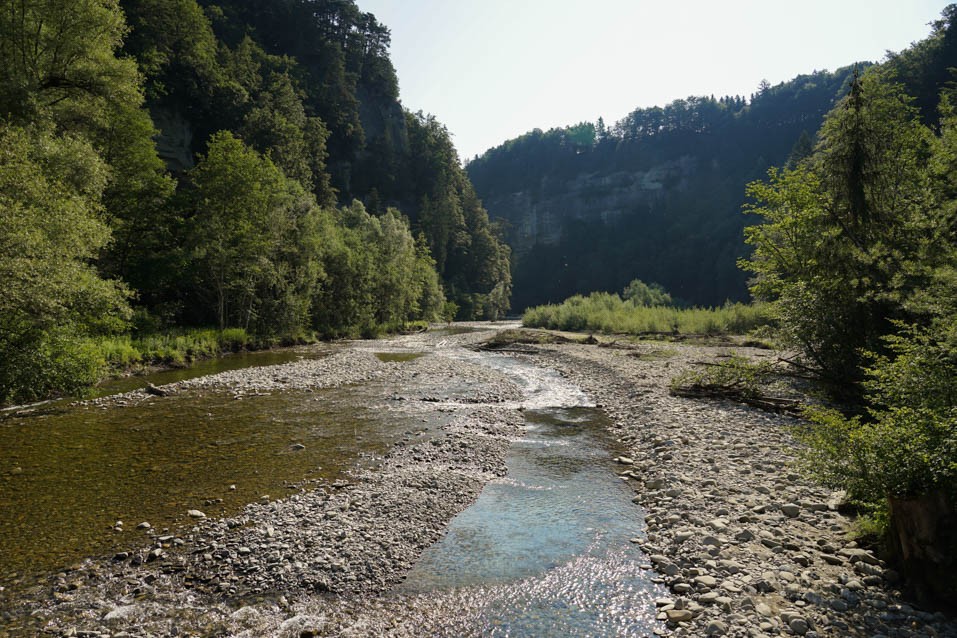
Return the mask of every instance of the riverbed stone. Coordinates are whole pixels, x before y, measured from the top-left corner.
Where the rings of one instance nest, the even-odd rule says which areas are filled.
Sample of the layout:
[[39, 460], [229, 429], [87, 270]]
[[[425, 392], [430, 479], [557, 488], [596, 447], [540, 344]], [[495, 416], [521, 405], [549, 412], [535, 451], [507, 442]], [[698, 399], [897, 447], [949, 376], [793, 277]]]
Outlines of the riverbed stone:
[[798, 616], [793, 618], [788, 622], [788, 626], [793, 633], [803, 636], [809, 632], [809, 623], [802, 617]]
[[673, 609], [665, 611], [665, 613], [669, 622], [677, 623], [690, 621], [693, 617], [692, 611], [683, 609]]
[[695, 583], [700, 586], [711, 588], [715, 587], [717, 584], [717, 579], [712, 576], [708, 575], [702, 575], [694, 578]]
[[[178, 393], [221, 392], [250, 400], [260, 393], [296, 391], [311, 392], [369, 381], [387, 388], [373, 410], [390, 411], [416, 425], [424, 415], [443, 415], [449, 426], [435, 436], [454, 443], [450, 435], [463, 433], [462, 445], [422, 445], [415, 430], [376, 460], [375, 471], [352, 471], [342, 485], [321, 484], [252, 504], [227, 522], [212, 518], [193, 518], [181, 549], [173, 547], [156, 566], [107, 561], [100, 583], [71, 593], [95, 608], [94, 600], [119, 600], [137, 589], [151, 606], [146, 627], [103, 627], [98, 633], [164, 634], [155, 627], [174, 616], [184, 633], [199, 635], [221, 622], [235, 633], [250, 633], [243, 623], [255, 623], [266, 635], [296, 617], [284, 636], [315, 629], [319, 635], [356, 635], [356, 627], [367, 628], [362, 635], [442, 635], [441, 612], [454, 619], [462, 606], [436, 607], [380, 596], [396, 584], [457, 512], [466, 507], [491, 478], [503, 475], [508, 436], [521, 436], [520, 390], [504, 377], [470, 377], [469, 355], [453, 354], [464, 344], [480, 345], [484, 335], [439, 336], [427, 334], [401, 336], [375, 345], [347, 344], [330, 357], [262, 373], [244, 370], [176, 385]], [[858, 565], [884, 566], [849, 550], [848, 522], [829, 493], [792, 469], [796, 447], [792, 434], [800, 420], [727, 402], [681, 398], [669, 394], [670, 380], [682, 371], [735, 354], [759, 361], [773, 361], [774, 353], [736, 346], [638, 343], [622, 340], [615, 345], [539, 344], [516, 356], [562, 373], [604, 407], [619, 455], [632, 461], [625, 477], [649, 522], [647, 542], [636, 545], [659, 557], [645, 573], [661, 583], [662, 619], [652, 634], [700, 637], [725, 625], [727, 636], [798, 634], [791, 622], [806, 621], [805, 636], [824, 635], [957, 636], [947, 618], [896, 611], [900, 595], [881, 574], [859, 570]], [[409, 346], [430, 353], [411, 363], [387, 364], [374, 357], [375, 348], [395, 352]], [[71, 614], [82, 605], [72, 600], [48, 612], [65, 627], [80, 625]], [[255, 612], [245, 619], [230, 618], [229, 598], [247, 600]], [[433, 385], [427, 392], [408, 391], [412, 371]], [[187, 596], [202, 600], [204, 620], [190, 615]], [[629, 355], [663, 347], [670, 352], [666, 359]], [[152, 585], [144, 583], [147, 570], [161, 575]], [[864, 588], [855, 592], [846, 585], [856, 579]], [[280, 604], [270, 591], [289, 596]], [[718, 586], [695, 580], [711, 576]], [[130, 404], [143, 400], [133, 392]], [[134, 549], [142, 557], [149, 546]], [[782, 609], [793, 615], [784, 623]], [[702, 543], [709, 536], [719, 543]]]

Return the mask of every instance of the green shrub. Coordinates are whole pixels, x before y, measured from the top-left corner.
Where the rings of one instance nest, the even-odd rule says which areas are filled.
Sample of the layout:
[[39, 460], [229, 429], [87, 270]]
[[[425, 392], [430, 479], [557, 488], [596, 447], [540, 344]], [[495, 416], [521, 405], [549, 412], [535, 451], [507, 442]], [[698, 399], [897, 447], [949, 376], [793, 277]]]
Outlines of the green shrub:
[[814, 409], [807, 412], [811, 425], [803, 429], [802, 439], [810, 445], [803, 453], [805, 464], [814, 475], [829, 487], [846, 489], [854, 502], [871, 511], [883, 509], [888, 496], [900, 498], [914, 498], [942, 488], [952, 495], [957, 493], [957, 409], [941, 412], [924, 408], [896, 407], [875, 413], [873, 421], [858, 416], [848, 419], [835, 410]]
[[957, 498], [957, 354], [952, 343], [936, 338], [937, 334], [949, 335], [949, 331], [940, 326], [940, 331], [901, 327], [901, 334], [885, 338], [889, 355], [871, 356], [872, 365], [866, 371], [865, 387], [870, 408], [866, 413], [849, 418], [834, 410], [814, 410], [807, 413], [811, 424], [802, 431], [802, 437], [809, 445], [805, 457], [807, 467], [828, 486], [845, 488], [853, 500], [870, 510], [877, 511], [885, 507], [886, 497], [911, 498], [941, 490]]
[[641, 306], [621, 299], [618, 295], [604, 292], [597, 292], [587, 296], [578, 295], [571, 297], [562, 303], [529, 308], [523, 315], [523, 326], [572, 331], [583, 331], [613, 334], [671, 333], [712, 335], [719, 334], [743, 334], [770, 323], [771, 318], [762, 305], [728, 304], [719, 308], [698, 308], [682, 309], [666, 306]]

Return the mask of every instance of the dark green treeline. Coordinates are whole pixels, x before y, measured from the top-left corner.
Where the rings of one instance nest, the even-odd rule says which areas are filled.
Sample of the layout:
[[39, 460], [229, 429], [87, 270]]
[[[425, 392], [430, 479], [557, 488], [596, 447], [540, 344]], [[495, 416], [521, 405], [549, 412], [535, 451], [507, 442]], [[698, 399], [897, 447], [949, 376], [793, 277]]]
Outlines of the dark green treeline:
[[462, 169], [446, 128], [430, 117], [404, 111], [398, 101], [396, 76], [388, 56], [389, 31], [349, 0], [199, 3], [191, 0], [30, 0], [4, 3], [0, 12], [0, 402], [37, 398], [92, 382], [102, 364], [95, 339], [130, 330], [141, 333], [195, 326], [242, 329], [265, 339], [371, 334], [416, 320], [432, 320], [456, 306], [462, 318], [495, 317], [508, 310], [510, 290], [509, 252], [496, 233]]
[[764, 82], [752, 96], [702, 96], [676, 100], [663, 107], [637, 109], [615, 124], [587, 122], [564, 128], [532, 131], [469, 161], [466, 170], [492, 217], [506, 224], [508, 240], [515, 253], [513, 306], [518, 309], [561, 300], [595, 290], [621, 290], [632, 279], [659, 282], [682, 303], [713, 306], [747, 299], [746, 275], [736, 267], [736, 260], [748, 253], [741, 237], [745, 221], [740, 214], [747, 182], [763, 177], [768, 168], [807, 155], [824, 116], [846, 90], [851, 67], [832, 72], [818, 71], [772, 87]]

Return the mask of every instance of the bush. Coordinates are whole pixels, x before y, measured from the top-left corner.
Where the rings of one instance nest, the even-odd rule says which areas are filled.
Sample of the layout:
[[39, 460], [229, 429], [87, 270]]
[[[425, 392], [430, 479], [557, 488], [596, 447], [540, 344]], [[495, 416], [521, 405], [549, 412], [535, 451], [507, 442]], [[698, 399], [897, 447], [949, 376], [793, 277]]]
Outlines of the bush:
[[35, 334], [33, 339], [16, 343], [0, 342], [0, 356], [5, 364], [0, 367], [0, 403], [36, 401], [63, 394], [78, 394], [99, 380], [103, 367], [103, 360], [95, 344], [87, 339], [74, 336], [64, 329]]
[[943, 413], [925, 408], [895, 407], [875, 413], [873, 421], [858, 416], [846, 418], [835, 410], [811, 409], [807, 413], [812, 424], [803, 430], [802, 439], [810, 445], [803, 454], [806, 465], [814, 475], [829, 487], [847, 489], [850, 499], [869, 513], [879, 512], [885, 508], [887, 497], [914, 498], [942, 489], [952, 495], [957, 493], [957, 408]]
[[621, 299], [618, 295], [604, 292], [597, 292], [586, 296], [576, 295], [561, 303], [530, 308], [523, 314], [523, 326], [563, 330], [626, 334], [663, 333], [698, 334], [712, 335], [721, 334], [743, 334], [770, 323], [771, 318], [762, 305], [728, 304], [720, 308], [696, 308], [684, 309], [662, 306], [641, 306]]
[[846, 488], [850, 496], [867, 510], [878, 511], [886, 507], [886, 498], [911, 498], [941, 490], [957, 498], [957, 353], [948, 341], [939, 341], [929, 329], [901, 328], [902, 334], [886, 337], [888, 355], [870, 355], [872, 364], [866, 371], [865, 387], [870, 408], [866, 413], [849, 418], [833, 410], [815, 410], [807, 413], [812, 424], [802, 434], [809, 446], [806, 457], [808, 468], [829, 486]]

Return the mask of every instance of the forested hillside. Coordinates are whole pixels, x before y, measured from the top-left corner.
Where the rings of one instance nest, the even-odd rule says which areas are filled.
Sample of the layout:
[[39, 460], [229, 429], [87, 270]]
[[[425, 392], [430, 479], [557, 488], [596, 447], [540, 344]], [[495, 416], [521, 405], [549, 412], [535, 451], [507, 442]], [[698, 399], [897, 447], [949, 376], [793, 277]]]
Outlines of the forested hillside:
[[496, 317], [508, 308], [510, 290], [509, 251], [497, 235], [461, 167], [446, 128], [429, 116], [403, 111], [389, 54], [389, 30], [349, 0], [302, 0], [197, 2], [193, 0], [35, 0], [4, 3], [0, 22], [0, 403], [41, 397], [94, 382], [103, 364], [102, 340], [113, 335], [165, 332], [191, 327], [237, 329], [263, 340], [373, 333], [458, 310], [461, 318]]
[[852, 68], [815, 72], [772, 87], [764, 82], [752, 96], [688, 97], [661, 107], [638, 109], [613, 125], [583, 123], [562, 129], [536, 130], [493, 149], [468, 164], [467, 171], [492, 217], [506, 222], [508, 240], [515, 252], [513, 305], [518, 309], [596, 290], [620, 290], [634, 278], [661, 284], [682, 302], [706, 305], [747, 299], [746, 279], [735, 262], [747, 253], [741, 237], [745, 221], [740, 214], [746, 183], [763, 177], [769, 167], [796, 160], [809, 153], [824, 115], [846, 91]]

